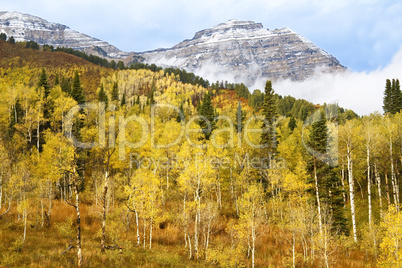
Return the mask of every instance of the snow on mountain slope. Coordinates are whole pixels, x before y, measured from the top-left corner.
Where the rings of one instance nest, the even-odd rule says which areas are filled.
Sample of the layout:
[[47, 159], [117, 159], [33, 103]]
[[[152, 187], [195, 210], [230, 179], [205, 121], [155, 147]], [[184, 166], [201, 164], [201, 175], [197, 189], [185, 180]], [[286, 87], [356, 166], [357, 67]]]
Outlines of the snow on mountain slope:
[[203, 76], [212, 81], [226, 77], [226, 79], [251, 85], [261, 78], [274, 80], [289, 79], [296, 81], [300, 81], [310, 76], [317, 70], [331, 72], [346, 70], [336, 58], [327, 53], [300, 35], [287, 28], [271, 30], [264, 29], [262, 24], [248, 21], [231, 20], [211, 28], [197, 32], [193, 38], [182, 42], [169, 49], [160, 49], [139, 54], [149, 63], [154, 63], [161, 66], [169, 66], [181, 68]]
[[45, 44], [52, 45], [55, 47], [67, 47], [86, 52], [97, 56], [113, 58], [122, 58], [127, 57], [128, 53], [121, 51], [108, 43], [73, 30], [66, 26], [61, 24], [49, 22], [41, 18], [27, 14], [24, 14], [16, 12], [0, 12], [0, 32], [5, 33], [8, 37], [13, 36], [16, 41], [34, 41], [42, 45]]

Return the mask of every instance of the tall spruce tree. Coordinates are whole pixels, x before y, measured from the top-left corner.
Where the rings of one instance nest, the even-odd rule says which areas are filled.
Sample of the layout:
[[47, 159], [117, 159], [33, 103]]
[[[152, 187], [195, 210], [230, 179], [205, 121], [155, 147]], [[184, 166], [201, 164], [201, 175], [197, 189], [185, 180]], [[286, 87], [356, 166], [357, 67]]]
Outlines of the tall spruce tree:
[[203, 120], [199, 120], [199, 124], [202, 129], [203, 129], [204, 135], [207, 140], [209, 140], [213, 130], [216, 128], [215, 116], [214, 109], [212, 104], [211, 95], [208, 93], [206, 93], [203, 99], [202, 105], [200, 109], [200, 115], [204, 117], [209, 121], [211, 128], [209, 131], [207, 121]]
[[277, 113], [276, 102], [274, 92], [271, 81], [267, 79], [266, 83], [264, 95], [262, 116], [263, 116], [265, 120], [262, 126], [263, 132], [261, 135], [261, 144], [264, 145], [263, 154], [272, 158], [276, 152], [276, 137], [275, 122]]
[[118, 103], [119, 99], [119, 95], [118, 86], [117, 82], [114, 82], [113, 85], [111, 95], [111, 100], [113, 101], [117, 101]]
[[241, 109], [241, 103], [239, 100], [236, 115], [236, 120], [234, 125], [237, 133], [241, 133], [244, 127], [245, 116], [245, 112]]
[[102, 83], [99, 91], [98, 94], [98, 101], [100, 102], [104, 102], [105, 104], [105, 108], [109, 107], [108, 106], [108, 97], [104, 89], [103, 85]]
[[308, 144], [312, 150], [312, 155], [308, 162], [308, 168], [310, 175], [309, 182], [316, 186], [309, 190], [314, 197], [319, 211], [320, 226], [322, 223], [321, 215], [323, 207], [328, 207], [331, 214], [334, 220], [333, 230], [338, 230], [343, 233], [348, 234], [347, 221], [344, 214], [343, 190], [341, 190], [340, 185], [341, 185], [339, 176], [335, 168], [328, 165], [326, 157], [327, 147], [329, 137], [326, 117], [323, 109], [320, 113], [320, 119], [313, 123], [309, 137]]
[[81, 85], [80, 79], [78, 71], [75, 71], [74, 80], [73, 78], [73, 83], [71, 91], [71, 97], [79, 104], [81, 104], [85, 102], [85, 98], [84, 91]]
[[49, 96], [50, 92], [50, 88], [47, 77], [46, 73], [44, 68], [43, 67], [41, 75], [37, 84], [38, 89], [41, 88], [43, 88], [45, 97], [46, 98]]
[[389, 113], [394, 114], [398, 112], [402, 109], [402, 95], [400, 87], [400, 84], [398, 79], [392, 79], [394, 80], [387, 79], [384, 93], [383, 106], [384, 113]]

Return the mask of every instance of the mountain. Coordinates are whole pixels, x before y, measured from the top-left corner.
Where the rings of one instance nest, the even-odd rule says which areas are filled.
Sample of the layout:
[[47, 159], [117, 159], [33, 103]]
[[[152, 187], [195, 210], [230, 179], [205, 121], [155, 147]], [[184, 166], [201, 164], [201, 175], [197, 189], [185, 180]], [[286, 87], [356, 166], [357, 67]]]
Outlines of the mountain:
[[41, 18], [27, 14], [24, 14], [16, 12], [0, 12], [0, 32], [5, 33], [8, 37], [13, 36], [16, 41], [34, 41], [41, 45], [45, 44], [52, 45], [55, 47], [68, 47], [82, 51], [88, 54], [92, 54], [97, 56], [117, 59], [121, 59], [128, 56], [129, 54], [120, 50], [106, 42], [75, 31], [64, 25], [56, 23], [49, 22]]
[[315, 70], [330, 72], [345, 71], [345, 67], [341, 65], [337, 59], [315, 45], [307, 39], [287, 28], [271, 30], [264, 29], [262, 24], [248, 21], [231, 20], [208, 29], [197, 32], [191, 40], [185, 40], [170, 48], [137, 53], [127, 53], [106, 42], [75, 31], [64, 25], [49, 22], [36, 16], [14, 12], [0, 12], [0, 32], [13, 36], [18, 41], [34, 41], [40, 44], [47, 44], [56, 47], [68, 47], [98, 56], [110, 59], [121, 59], [127, 64], [136, 61], [140, 61], [165, 67], [181, 68], [213, 81], [220, 80], [227, 80], [231, 82], [242, 82], [251, 87], [256, 81], [270, 79], [274, 81], [285, 79], [301, 81], [314, 74]]
[[185, 40], [171, 48], [151, 51], [140, 53], [147, 63], [155, 63], [156, 65], [178, 67], [195, 73], [213, 81], [217, 79], [232, 80], [239, 82], [244, 82], [248, 85], [253, 85], [259, 78], [275, 80], [288, 79], [300, 81], [312, 75], [317, 68], [323, 71], [335, 72], [346, 70], [337, 59], [315, 45], [307, 39], [287, 28], [271, 30], [264, 29], [262, 24], [249, 21], [231, 20], [211, 28], [197, 32], [191, 40]]

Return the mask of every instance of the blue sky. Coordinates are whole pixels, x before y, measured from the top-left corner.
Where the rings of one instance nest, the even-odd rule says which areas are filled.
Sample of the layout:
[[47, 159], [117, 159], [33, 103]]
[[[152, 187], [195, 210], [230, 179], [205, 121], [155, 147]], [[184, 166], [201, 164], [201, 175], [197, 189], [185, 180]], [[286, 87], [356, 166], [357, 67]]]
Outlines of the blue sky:
[[392, 0], [300, 0], [296, 1], [284, 0], [277, 1], [265, 0], [208, 0], [198, 1], [172, 0], [168, 1], [154, 0], [139, 1], [121, 0], [57, 0], [1, 0], [1, 9], [7, 11], [17, 11], [38, 16], [52, 22], [62, 23], [74, 29], [106, 41], [125, 51], [144, 51], [164, 47], [170, 47], [184, 39], [192, 38], [195, 32], [232, 19], [252, 20], [263, 24], [265, 28], [271, 29], [288, 27], [309, 39], [326, 51], [333, 55], [344, 65], [354, 71], [371, 71], [387, 66], [398, 51], [402, 42], [402, 1]]

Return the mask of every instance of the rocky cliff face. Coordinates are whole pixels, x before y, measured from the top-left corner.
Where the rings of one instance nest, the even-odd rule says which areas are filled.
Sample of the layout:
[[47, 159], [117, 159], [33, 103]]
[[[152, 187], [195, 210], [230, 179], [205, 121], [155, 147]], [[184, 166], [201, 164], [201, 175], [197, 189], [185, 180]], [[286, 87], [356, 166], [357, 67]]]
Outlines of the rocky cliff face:
[[211, 28], [197, 32], [193, 38], [182, 42], [169, 49], [160, 49], [139, 54], [149, 63], [154, 63], [161, 66], [170, 66], [182, 68], [203, 76], [213, 81], [222, 77], [228, 77], [238, 82], [244, 82], [248, 85], [252, 85], [257, 79], [269, 79], [273, 80], [288, 79], [300, 81], [313, 74], [315, 70], [334, 72], [346, 70], [338, 60], [321, 49], [300, 35], [287, 28], [271, 30], [264, 29], [262, 24], [249, 21], [242, 21], [232, 20]]
[[312, 75], [316, 70], [334, 72], [346, 70], [338, 60], [321, 49], [300, 35], [287, 28], [271, 30], [264, 29], [262, 24], [249, 21], [232, 20], [208, 29], [197, 32], [193, 38], [182, 42], [169, 49], [161, 49], [140, 53], [128, 53], [120, 50], [108, 43], [73, 30], [64, 25], [49, 22], [41, 18], [16, 12], [0, 12], [0, 32], [13, 36], [18, 41], [34, 41], [38, 43], [64, 47], [68, 47], [98, 56], [113, 59], [124, 59], [126, 64], [138, 60], [156, 64], [163, 67], [172, 67], [181, 68], [213, 81], [218, 80], [227, 80], [231, 82], [243, 82], [250, 86], [260, 79], [270, 79], [274, 81], [282, 79], [289, 79], [300, 81]]
[[101, 57], [107, 57], [117, 59], [127, 57], [129, 54], [118, 49], [108, 43], [73, 30], [66, 26], [56, 23], [52, 23], [40, 18], [31, 15], [14, 12], [0, 12], [0, 32], [7, 34], [8, 37], [13, 36], [16, 41], [34, 41], [41, 45], [45, 44], [52, 45], [55, 47], [68, 47]]

